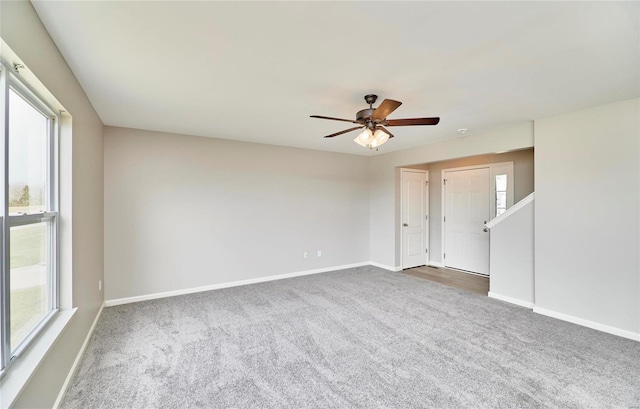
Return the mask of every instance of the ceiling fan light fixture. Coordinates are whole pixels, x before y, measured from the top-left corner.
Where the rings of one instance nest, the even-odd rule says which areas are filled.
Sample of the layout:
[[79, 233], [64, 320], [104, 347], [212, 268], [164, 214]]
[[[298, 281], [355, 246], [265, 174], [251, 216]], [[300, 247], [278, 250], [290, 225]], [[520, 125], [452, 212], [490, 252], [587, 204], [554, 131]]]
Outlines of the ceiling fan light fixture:
[[369, 128], [365, 128], [353, 141], [363, 147], [366, 147], [372, 149], [377, 148], [387, 142], [389, 138], [389, 134], [385, 132], [380, 129], [376, 129], [373, 133]]
[[380, 146], [388, 141], [389, 137], [389, 134], [385, 132], [380, 129], [377, 129], [373, 135], [374, 141], [372, 144], [372, 146], [376, 147]]
[[366, 128], [354, 139], [354, 142], [364, 147], [369, 147], [371, 144], [374, 138], [372, 133], [370, 129]]

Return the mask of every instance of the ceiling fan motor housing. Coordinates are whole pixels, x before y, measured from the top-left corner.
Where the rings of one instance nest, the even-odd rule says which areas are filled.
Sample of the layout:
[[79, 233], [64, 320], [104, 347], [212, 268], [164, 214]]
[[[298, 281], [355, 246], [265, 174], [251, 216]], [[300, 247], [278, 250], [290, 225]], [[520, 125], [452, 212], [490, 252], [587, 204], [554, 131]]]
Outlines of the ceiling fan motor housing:
[[356, 121], [363, 121], [367, 119], [368, 118], [370, 118], [375, 110], [374, 108], [367, 108], [369, 109], [364, 109], [357, 112], [356, 117]]

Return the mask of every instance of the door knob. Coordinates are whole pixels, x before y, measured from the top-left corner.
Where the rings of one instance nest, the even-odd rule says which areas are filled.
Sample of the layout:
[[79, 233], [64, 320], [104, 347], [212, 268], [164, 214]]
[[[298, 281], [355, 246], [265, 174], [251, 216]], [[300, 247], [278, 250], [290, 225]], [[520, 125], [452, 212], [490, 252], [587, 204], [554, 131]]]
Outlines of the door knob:
[[408, 224], [407, 223], [403, 223], [404, 228], [405, 227], [408, 227]]

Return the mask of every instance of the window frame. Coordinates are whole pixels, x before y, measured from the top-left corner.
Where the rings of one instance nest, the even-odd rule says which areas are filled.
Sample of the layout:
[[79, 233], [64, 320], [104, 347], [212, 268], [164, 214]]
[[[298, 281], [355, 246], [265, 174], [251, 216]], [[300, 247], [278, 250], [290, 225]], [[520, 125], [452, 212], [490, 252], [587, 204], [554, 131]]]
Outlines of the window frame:
[[506, 175], [507, 179], [506, 198], [506, 207], [505, 211], [514, 205], [515, 189], [515, 177], [514, 162], [512, 161], [504, 162], [494, 163], [489, 166], [491, 179], [490, 182], [490, 192], [492, 196], [490, 207], [491, 214], [490, 221], [497, 217], [497, 198], [496, 175]]
[[[11, 68], [4, 61], [0, 62], [0, 176], [3, 186], [0, 190], [0, 251], [1, 255], [0, 272], [0, 289], [2, 293], [0, 308], [0, 378], [4, 376], [15, 361], [38, 337], [60, 310], [59, 197], [59, 155], [60, 115], [36, 92], [21, 78], [18, 67]], [[24, 214], [9, 214], [9, 95], [11, 89], [47, 119], [47, 176], [46, 180], [47, 184], [43, 200], [43, 212]], [[48, 239], [48, 277], [47, 312], [35, 326], [12, 348], [11, 342], [10, 319], [11, 315], [10, 306], [11, 299], [10, 274], [10, 231], [12, 227], [43, 223], [47, 223]]]

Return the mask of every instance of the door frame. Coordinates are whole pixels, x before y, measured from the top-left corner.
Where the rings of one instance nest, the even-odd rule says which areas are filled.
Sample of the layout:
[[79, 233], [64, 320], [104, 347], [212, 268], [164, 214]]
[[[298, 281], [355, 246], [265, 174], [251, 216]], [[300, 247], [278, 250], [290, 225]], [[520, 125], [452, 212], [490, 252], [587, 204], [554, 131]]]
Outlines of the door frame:
[[404, 219], [403, 215], [404, 207], [404, 197], [403, 193], [404, 179], [404, 173], [423, 173], [425, 176], [425, 181], [426, 185], [425, 190], [425, 208], [424, 210], [426, 218], [422, 234], [425, 245], [425, 265], [429, 265], [429, 233], [430, 229], [429, 208], [429, 171], [424, 169], [400, 168], [400, 218], [399, 222], [400, 236], [400, 270], [404, 269], [404, 237], [402, 225]]
[[[495, 183], [495, 175], [507, 174], [507, 209], [511, 207], [514, 203], [514, 161], [501, 162], [469, 166], [441, 169], [441, 211], [442, 215], [441, 224], [441, 265], [445, 267], [446, 240], [444, 220], [446, 216], [446, 210], [445, 177], [447, 172], [461, 171], [485, 168], [489, 168], [490, 180], [489, 194], [490, 200], [490, 215], [495, 215], [496, 212], [495, 197], [496, 188]], [[494, 216], [487, 221], [487, 222], [496, 217]], [[476, 274], [478, 273], [468, 272], [470, 274]]]

